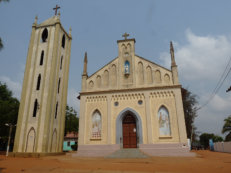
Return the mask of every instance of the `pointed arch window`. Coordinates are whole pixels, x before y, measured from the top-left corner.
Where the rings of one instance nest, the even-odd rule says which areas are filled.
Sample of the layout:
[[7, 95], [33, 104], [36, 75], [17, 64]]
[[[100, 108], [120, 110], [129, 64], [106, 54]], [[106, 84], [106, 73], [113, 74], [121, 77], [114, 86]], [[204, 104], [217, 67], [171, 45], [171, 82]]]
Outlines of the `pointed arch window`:
[[63, 33], [62, 42], [62, 47], [65, 48], [65, 35]]
[[55, 120], [57, 118], [58, 106], [58, 101], [56, 104], [55, 115]]
[[126, 60], [124, 64], [124, 71], [125, 75], [131, 74], [130, 73], [130, 65], [129, 61]]
[[44, 54], [44, 50], [43, 52], [42, 50], [40, 60], [40, 65], [43, 65]]
[[61, 56], [60, 67], [60, 71], [62, 69], [63, 57], [64, 56]]
[[38, 108], [38, 103], [37, 98], [34, 103], [33, 116], [34, 117], [36, 117], [37, 112]]
[[39, 74], [37, 81], [37, 85], [36, 90], [40, 90], [40, 86], [41, 78], [41, 74]]
[[159, 132], [160, 136], [171, 136], [171, 132], [170, 121], [169, 113], [166, 107], [165, 106], [161, 106], [158, 112], [159, 128]]
[[95, 111], [94, 112], [92, 116], [92, 133], [91, 135], [92, 139], [101, 139], [101, 134], [102, 124], [101, 115], [99, 111], [97, 110]]
[[47, 42], [48, 34], [48, 32], [47, 28], [45, 28], [42, 33], [42, 37], [41, 40], [42, 38], [42, 42]]
[[58, 94], [60, 89], [60, 84], [61, 80], [59, 77], [58, 86]]

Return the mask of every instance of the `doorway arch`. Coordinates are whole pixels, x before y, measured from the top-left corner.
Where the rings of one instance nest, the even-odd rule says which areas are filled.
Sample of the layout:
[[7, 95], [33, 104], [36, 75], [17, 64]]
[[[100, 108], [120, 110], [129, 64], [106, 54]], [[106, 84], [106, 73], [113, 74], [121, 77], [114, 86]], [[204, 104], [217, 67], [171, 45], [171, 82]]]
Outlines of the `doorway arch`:
[[136, 122], [135, 121], [136, 127], [137, 143], [137, 147], [138, 147], [140, 146], [138, 145], [143, 143], [142, 126], [142, 122], [140, 117], [138, 113], [134, 110], [130, 108], [125, 108], [127, 109], [122, 110], [117, 117], [116, 122], [116, 144], [120, 144], [122, 148], [123, 140], [123, 120], [125, 116], [129, 114], [133, 116]]
[[123, 118], [123, 122], [122, 120], [123, 126], [122, 124], [123, 130], [122, 128], [123, 134], [123, 148], [137, 148], [137, 141], [136, 120], [132, 114], [131, 113], [127, 113]]
[[30, 153], [34, 152], [34, 148], [36, 135], [35, 130], [32, 126], [28, 133], [27, 137], [26, 150], [24, 151], [28, 152], [32, 152]]

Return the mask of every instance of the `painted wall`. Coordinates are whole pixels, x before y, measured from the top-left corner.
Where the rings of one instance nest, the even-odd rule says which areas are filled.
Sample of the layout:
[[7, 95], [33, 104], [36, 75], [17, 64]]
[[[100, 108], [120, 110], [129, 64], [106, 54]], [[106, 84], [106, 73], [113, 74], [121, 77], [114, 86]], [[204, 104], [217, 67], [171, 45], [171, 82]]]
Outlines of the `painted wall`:
[[71, 146], [74, 145], [75, 145], [75, 141], [70, 141], [70, 144], [68, 147], [68, 143], [69, 141], [64, 141], [63, 144], [63, 151], [72, 151], [72, 150]]
[[214, 151], [220, 152], [224, 152], [231, 153], [231, 142], [217, 142], [215, 143], [214, 144]]

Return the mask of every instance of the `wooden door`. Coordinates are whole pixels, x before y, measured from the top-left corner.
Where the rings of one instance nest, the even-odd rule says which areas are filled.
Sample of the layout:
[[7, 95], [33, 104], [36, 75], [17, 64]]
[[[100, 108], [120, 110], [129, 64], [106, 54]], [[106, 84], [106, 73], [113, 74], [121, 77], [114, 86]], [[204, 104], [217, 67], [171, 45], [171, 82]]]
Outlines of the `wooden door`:
[[137, 144], [136, 129], [136, 122], [135, 118], [132, 115], [128, 114], [130, 115], [126, 115], [123, 120], [123, 148], [137, 148]]

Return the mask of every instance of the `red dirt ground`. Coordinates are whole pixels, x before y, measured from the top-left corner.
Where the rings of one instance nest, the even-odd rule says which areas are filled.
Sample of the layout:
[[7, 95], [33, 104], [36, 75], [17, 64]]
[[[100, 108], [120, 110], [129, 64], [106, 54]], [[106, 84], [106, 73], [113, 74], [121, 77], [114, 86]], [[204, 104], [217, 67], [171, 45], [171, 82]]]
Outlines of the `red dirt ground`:
[[117, 159], [95, 158], [81, 158], [73, 157], [69, 154], [61, 156], [54, 156], [35, 158], [20, 158], [6, 157], [2, 155], [0, 157], [0, 173], [63, 173], [61, 172], [70, 173], [88, 173], [92, 172], [97, 173], [102, 173], [113, 172], [117, 173], [124, 172], [140, 172], [144, 173], [149, 172], [163, 173], [178, 172], [184, 172], [207, 173], [215, 172], [221, 173], [226, 172], [231, 173], [231, 154], [227, 153], [223, 153], [213, 152], [205, 150], [195, 151], [198, 155], [195, 157], [152, 157], [144, 159]]

